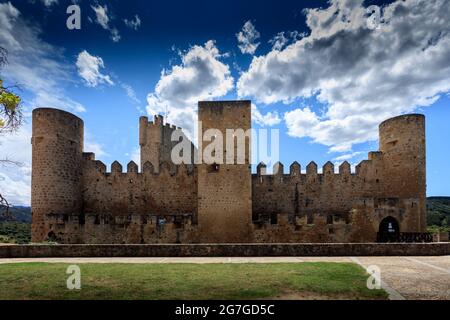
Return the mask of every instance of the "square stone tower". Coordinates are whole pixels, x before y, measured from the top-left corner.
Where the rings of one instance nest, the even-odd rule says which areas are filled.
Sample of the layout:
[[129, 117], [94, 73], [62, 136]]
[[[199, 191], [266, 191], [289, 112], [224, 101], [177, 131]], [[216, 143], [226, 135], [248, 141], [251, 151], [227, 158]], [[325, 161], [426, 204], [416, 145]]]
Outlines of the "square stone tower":
[[171, 135], [176, 128], [167, 123], [165, 124], [162, 115], [154, 116], [154, 122], [149, 122], [147, 117], [140, 117], [139, 126], [139, 141], [140, 145], [141, 171], [144, 165], [147, 161], [153, 165], [155, 172], [159, 172], [161, 163], [166, 162], [171, 163], [171, 157], [170, 159], [171, 150], [174, 144], [171, 140]]
[[[199, 151], [203, 153], [199, 157], [201, 161], [197, 166], [198, 174], [198, 218], [200, 241], [220, 243], [231, 242], [251, 242], [251, 227], [252, 205], [250, 152], [251, 140], [250, 130], [251, 126], [251, 101], [215, 101], [213, 102], [199, 102], [198, 106], [199, 128]], [[208, 144], [222, 145], [223, 154], [218, 150], [213, 153], [215, 161], [211, 164], [211, 159], [205, 159], [204, 155], [208, 152]], [[239, 158], [237, 150], [238, 143], [245, 144], [245, 156]], [[227, 141], [227, 130], [239, 130], [229, 136]], [[239, 132], [248, 135], [239, 141]], [[234, 156], [229, 153], [234, 149]], [[232, 147], [227, 149], [227, 145]], [[221, 133], [222, 137], [217, 136]]]

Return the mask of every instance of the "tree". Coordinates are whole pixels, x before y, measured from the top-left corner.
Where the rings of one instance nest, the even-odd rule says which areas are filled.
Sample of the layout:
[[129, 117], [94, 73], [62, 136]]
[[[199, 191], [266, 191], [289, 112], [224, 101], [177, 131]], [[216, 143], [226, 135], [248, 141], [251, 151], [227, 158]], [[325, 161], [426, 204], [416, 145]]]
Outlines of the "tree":
[[[6, 87], [0, 73], [0, 135], [16, 131], [20, 126], [22, 122], [21, 99], [13, 90], [19, 88], [17, 85]], [[10, 204], [1, 192], [0, 189], [0, 214], [6, 215], [8, 218]], [[4, 67], [8, 63], [7, 56], [7, 49], [0, 47], [0, 69]], [[5, 159], [0, 159], [0, 165], [11, 164], [19, 164], [6, 158]]]
[[[18, 86], [16, 85], [10, 87], [6, 87], [3, 80], [0, 74], [0, 134], [17, 130], [20, 126], [22, 122], [22, 114], [20, 106], [21, 99], [18, 95], [14, 93], [13, 89], [18, 89]], [[7, 58], [7, 52], [5, 48], [0, 47], [0, 69], [8, 63]]]

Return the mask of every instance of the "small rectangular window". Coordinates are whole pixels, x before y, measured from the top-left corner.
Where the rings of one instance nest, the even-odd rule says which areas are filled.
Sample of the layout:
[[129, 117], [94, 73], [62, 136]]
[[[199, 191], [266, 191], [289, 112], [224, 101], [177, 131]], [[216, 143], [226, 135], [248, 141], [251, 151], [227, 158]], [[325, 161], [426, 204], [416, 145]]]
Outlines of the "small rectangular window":
[[271, 214], [270, 220], [271, 222], [271, 224], [277, 224], [277, 214]]

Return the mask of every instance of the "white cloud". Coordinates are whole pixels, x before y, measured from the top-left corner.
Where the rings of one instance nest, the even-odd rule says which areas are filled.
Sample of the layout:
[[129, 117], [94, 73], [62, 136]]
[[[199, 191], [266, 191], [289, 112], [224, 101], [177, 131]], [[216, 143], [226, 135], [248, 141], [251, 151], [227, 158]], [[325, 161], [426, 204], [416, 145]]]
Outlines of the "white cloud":
[[121, 37], [121, 36], [119, 32], [116, 28], [113, 28], [109, 31], [111, 31], [111, 35], [110, 36], [113, 42], [117, 42], [120, 41]]
[[[91, 87], [95, 87], [103, 83], [111, 85], [116, 85], [113, 81], [110, 76], [102, 73], [101, 69], [105, 68], [104, 62], [101, 57], [92, 55], [85, 50], [78, 54], [76, 64], [79, 76], [84, 80], [87, 86]], [[135, 92], [133, 88], [129, 85], [117, 80], [119, 84], [125, 92], [129, 99], [133, 101], [136, 104], [140, 104], [141, 102], [137, 97]]]
[[95, 153], [96, 157], [97, 158], [105, 156], [109, 155], [108, 154], [108, 153], [104, 151], [104, 147], [100, 144], [94, 141], [87, 138], [86, 140], [87, 140], [84, 145], [84, 148], [87, 152], [91, 152]]
[[346, 152], [351, 150], [352, 144], [376, 139], [378, 130], [367, 130], [373, 125], [377, 126], [378, 123], [373, 124], [373, 121], [365, 115], [358, 114], [340, 119], [331, 119], [323, 120], [309, 108], [306, 107], [293, 110], [285, 113], [284, 118], [288, 131], [288, 135], [300, 138], [307, 137], [311, 138], [314, 142], [329, 146], [331, 152]]
[[278, 113], [276, 112], [269, 112], [264, 115], [260, 112], [256, 106], [256, 105], [252, 104], [251, 108], [252, 116], [252, 120], [256, 123], [262, 126], [273, 126], [278, 124], [282, 121], [281, 120]]
[[226, 95], [234, 86], [234, 80], [227, 65], [219, 60], [223, 56], [219, 51], [214, 41], [210, 40], [203, 46], [196, 45], [191, 47], [188, 51], [181, 55], [181, 65], [173, 65], [170, 71], [163, 70], [154, 91], [147, 96], [147, 112], [152, 115], [157, 114], [167, 115], [167, 121], [175, 125], [183, 127], [188, 135], [192, 137], [194, 126], [196, 122], [197, 106], [198, 101], [203, 100], [211, 100]]
[[96, 21], [103, 29], [108, 30], [109, 30], [109, 18], [107, 12], [108, 10], [106, 5], [104, 6], [99, 5], [93, 6], [91, 4], [91, 7], [94, 11], [96, 15]]
[[125, 91], [127, 95], [131, 100], [137, 104], [139, 104], [141, 103], [140, 99], [137, 98], [135, 90], [129, 85], [124, 83], [120, 83], [121, 86]]
[[24, 102], [26, 110], [25, 116], [26, 124], [15, 134], [0, 136], [0, 159], [8, 159], [19, 162], [21, 166], [0, 166], [0, 191], [14, 205], [29, 205], [31, 188], [31, 130], [28, 106], [39, 107], [50, 107], [62, 109], [72, 112], [81, 112], [86, 110], [81, 104], [67, 97], [64, 90], [64, 86], [72, 82], [72, 74], [75, 70], [71, 65], [65, 62], [60, 49], [47, 43], [40, 38], [41, 30], [35, 25], [31, 25], [23, 19], [20, 13], [10, 2], [0, 4], [0, 45], [8, 50], [8, 64], [2, 71], [2, 77], [12, 84], [17, 83], [24, 89], [23, 95], [30, 94], [30, 98]]
[[355, 152], [344, 154], [340, 156], [334, 158], [333, 160], [338, 162], [341, 163], [341, 162], [349, 160], [355, 158], [357, 156], [362, 155], [367, 153], [359, 151], [357, 152]]
[[110, 85], [114, 85], [113, 81], [111, 80], [109, 76], [101, 73], [100, 69], [104, 67], [104, 63], [102, 58], [98, 56], [93, 56], [85, 50], [78, 54], [76, 64], [80, 77], [85, 80], [87, 86], [94, 87], [100, 84], [105, 83]]
[[0, 168], [0, 185], [2, 190], [2, 194], [9, 203], [11, 205], [15, 206], [20, 205], [29, 206], [31, 201], [31, 172], [25, 174], [23, 171], [25, 167], [20, 167], [12, 168], [11, 166], [7, 173], [5, 173], [3, 168]]
[[8, 159], [19, 163], [19, 165], [8, 164], [6, 165], [0, 165], [0, 191], [10, 204], [15, 205], [30, 205], [31, 197], [31, 145], [30, 140], [31, 134], [31, 130], [30, 126], [24, 126], [16, 133], [0, 136], [0, 159]]
[[8, 50], [8, 64], [2, 71], [4, 78], [10, 83], [17, 83], [25, 90], [33, 94], [33, 101], [28, 101], [29, 105], [44, 107], [51, 107], [58, 108], [73, 112], [81, 112], [85, 110], [82, 105], [66, 96], [63, 86], [72, 82], [72, 69], [70, 65], [65, 62], [60, 49], [51, 45], [40, 39], [41, 30], [37, 26], [28, 24], [22, 17], [19, 11], [9, 2], [7, 3], [0, 3], [0, 45]]
[[[290, 103], [300, 98], [316, 97], [326, 108], [320, 116], [309, 109], [301, 109], [287, 113], [294, 118], [285, 117], [291, 136], [308, 136], [316, 142], [329, 146], [332, 151], [350, 150], [353, 144], [377, 139], [377, 126], [383, 120], [389, 117], [413, 111], [420, 106], [429, 106], [437, 100], [440, 94], [450, 92], [450, 25], [448, 21], [450, 6], [446, 0], [418, 0], [396, 1], [384, 7], [381, 28], [374, 30], [368, 28], [366, 10], [362, 0], [331, 0], [328, 8], [311, 9], [306, 11], [307, 26], [311, 29], [310, 34], [281, 50], [273, 50], [264, 56], [254, 57], [249, 69], [241, 75], [237, 85], [238, 95], [242, 97], [253, 97], [258, 102], [268, 104], [279, 102]], [[309, 121], [299, 119], [305, 112]]]
[[[0, 162], [0, 191], [12, 205], [30, 205], [31, 197], [31, 157], [32, 149], [30, 137], [32, 136], [31, 123], [27, 123], [26, 125], [20, 128], [18, 132], [11, 134], [0, 136], [0, 159], [8, 159], [18, 163], [18, 165], [11, 164], [3, 165]], [[96, 158], [109, 155], [104, 150], [103, 146], [93, 140], [89, 132], [86, 132], [85, 150], [96, 153]]]
[[50, 7], [55, 4], [58, 4], [58, 0], [41, 0], [41, 1], [46, 7]]
[[77, 112], [75, 113], [85, 112], [86, 110], [83, 105], [78, 102], [71, 99], [64, 95], [60, 90], [60, 89], [55, 87], [55, 92], [50, 92], [47, 90], [41, 90], [37, 92], [34, 99], [30, 104], [37, 107], [51, 107], [70, 111], [71, 112]]
[[283, 32], [285, 31], [277, 33], [273, 38], [268, 41], [268, 43], [272, 44], [272, 50], [277, 50], [279, 51], [283, 49], [289, 42], [294, 41], [294, 42], [302, 38], [306, 34], [300, 33], [297, 31], [287, 32]]
[[129, 19], [131, 20], [125, 19], [123, 20], [126, 26], [137, 31], [141, 24], [141, 21], [138, 15], [136, 14], [134, 17], [134, 19]]
[[272, 50], [279, 50], [283, 49], [288, 42], [289, 41], [286, 37], [284, 32], [279, 32], [278, 34], [274, 36], [270, 41], [269, 39], [269, 43], [272, 44]]
[[253, 55], [258, 47], [260, 43], [255, 41], [260, 37], [260, 33], [256, 29], [250, 20], [243, 25], [242, 30], [238, 33], [236, 35], [238, 42], [238, 46], [240, 50], [243, 54], [249, 54]]
[[315, 127], [319, 122], [319, 120], [314, 112], [311, 111], [310, 108], [307, 107], [303, 109], [296, 109], [292, 111], [285, 113], [284, 117], [288, 130], [288, 135], [295, 137], [306, 137], [312, 135]]
[[110, 22], [110, 18], [108, 15], [108, 10], [107, 5], [102, 6], [98, 4], [96, 5], [91, 5], [92, 10], [96, 13], [96, 18], [95, 22], [100, 25], [103, 29], [110, 31], [110, 38], [114, 41], [112, 42], [116, 42], [120, 41], [121, 37], [119, 32], [115, 27], [111, 27], [109, 23]]

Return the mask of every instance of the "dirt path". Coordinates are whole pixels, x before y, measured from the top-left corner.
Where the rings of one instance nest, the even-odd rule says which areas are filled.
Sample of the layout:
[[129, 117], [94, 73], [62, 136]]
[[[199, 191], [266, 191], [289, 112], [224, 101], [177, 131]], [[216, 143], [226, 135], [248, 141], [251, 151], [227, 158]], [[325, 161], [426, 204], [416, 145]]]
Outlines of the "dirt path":
[[[414, 300], [419, 299], [446, 300], [450, 300], [450, 256], [443, 256], [441, 257], [361, 257], [357, 258], [364, 267], [371, 265], [375, 265], [379, 267], [381, 271], [381, 279], [387, 286], [386, 291], [391, 294], [391, 299], [401, 299]], [[391, 293], [388, 289], [390, 288], [394, 291]]]

